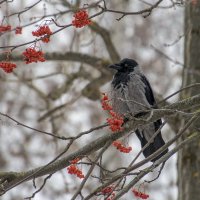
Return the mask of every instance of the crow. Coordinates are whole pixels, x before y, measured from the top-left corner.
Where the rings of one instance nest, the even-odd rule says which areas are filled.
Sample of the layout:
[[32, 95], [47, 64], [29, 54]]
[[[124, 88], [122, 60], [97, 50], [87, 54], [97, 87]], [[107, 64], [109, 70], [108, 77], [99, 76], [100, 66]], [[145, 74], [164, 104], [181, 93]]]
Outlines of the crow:
[[[132, 114], [130, 115], [135, 116], [143, 111], [150, 108], [157, 108], [156, 103], [152, 89], [149, 82], [140, 69], [139, 65], [135, 60], [126, 58], [115, 64], [109, 65], [109, 68], [115, 69], [117, 71], [115, 74], [111, 83], [111, 103], [114, 111], [121, 115]], [[153, 135], [160, 127], [162, 124], [161, 118], [156, 121], [142, 126], [138, 128], [135, 132], [141, 143], [142, 149], [147, 143]], [[165, 143], [162, 137], [161, 132], [159, 132], [152, 142], [144, 149], [143, 154], [146, 158], [152, 154], [164, 145]], [[150, 161], [154, 162], [168, 152], [168, 148], [155, 158]]]

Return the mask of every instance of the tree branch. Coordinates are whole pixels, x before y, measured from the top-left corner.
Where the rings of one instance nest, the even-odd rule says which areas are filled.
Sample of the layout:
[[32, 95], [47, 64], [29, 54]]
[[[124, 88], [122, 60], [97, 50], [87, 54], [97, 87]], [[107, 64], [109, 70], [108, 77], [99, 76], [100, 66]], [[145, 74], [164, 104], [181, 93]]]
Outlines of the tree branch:
[[116, 63], [114, 62], [119, 62], [120, 58], [120, 57], [116, 49], [117, 48], [115, 48], [110, 36], [110, 32], [96, 23], [97, 22], [93, 22], [89, 27], [95, 32], [99, 34], [102, 38], [109, 54], [112, 61], [112, 62]]
[[[16, 186], [20, 183], [42, 176], [49, 174], [55, 173], [55, 172], [64, 168], [70, 165], [70, 161], [78, 157], [85, 156], [102, 148], [106, 142], [110, 141], [111, 142], [121, 137], [126, 135], [130, 131], [134, 130], [140, 125], [149, 124], [147, 123], [153, 122], [165, 116], [169, 116], [177, 113], [176, 110], [188, 109], [196, 105], [200, 106], [200, 95], [196, 95], [187, 99], [177, 102], [171, 105], [167, 106], [168, 109], [161, 109], [153, 110], [149, 115], [152, 117], [149, 117], [145, 115], [140, 118], [134, 119], [129, 120], [124, 126], [124, 130], [123, 131], [112, 134], [107, 133], [97, 139], [93, 140], [82, 148], [72, 153], [61, 159], [49, 164], [24, 172], [11, 172], [9, 177], [9, 173], [4, 174], [2, 171], [0, 175], [1, 185], [1, 189], [0, 191], [2, 195], [9, 190]], [[148, 156], [147, 161], [152, 159], [152, 156], [156, 156], [162, 152], [157, 151], [155, 155]], [[146, 119], [148, 118], [148, 122]]]
[[131, 182], [116, 195], [113, 199], [114, 200], [116, 200], [123, 196], [126, 193], [142, 178], [146, 175], [151, 172], [158, 166], [162, 163], [165, 162], [173, 155], [179, 150], [185, 146], [183, 145], [189, 144], [195, 140], [199, 139], [200, 135], [196, 133], [189, 137], [180, 143], [173, 149], [166, 154], [158, 160], [157, 161], [157, 162], [152, 164], [150, 167], [146, 168], [139, 173]]

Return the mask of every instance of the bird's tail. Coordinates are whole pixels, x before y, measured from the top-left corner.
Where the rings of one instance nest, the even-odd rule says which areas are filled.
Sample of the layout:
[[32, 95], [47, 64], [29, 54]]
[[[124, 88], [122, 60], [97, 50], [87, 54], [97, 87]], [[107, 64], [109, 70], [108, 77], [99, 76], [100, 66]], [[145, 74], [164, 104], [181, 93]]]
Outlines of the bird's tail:
[[[143, 154], [146, 157], [150, 156], [152, 154], [162, 147], [165, 143], [162, 137], [161, 133], [160, 131], [156, 137], [155, 137], [153, 142], [151, 143], [144, 149]], [[142, 131], [136, 130], [135, 132], [141, 143], [142, 148], [149, 142], [146, 140], [144, 131]], [[165, 150], [155, 158], [150, 161], [154, 162], [160, 158], [169, 151], [168, 150], [167, 148], [166, 150]]]

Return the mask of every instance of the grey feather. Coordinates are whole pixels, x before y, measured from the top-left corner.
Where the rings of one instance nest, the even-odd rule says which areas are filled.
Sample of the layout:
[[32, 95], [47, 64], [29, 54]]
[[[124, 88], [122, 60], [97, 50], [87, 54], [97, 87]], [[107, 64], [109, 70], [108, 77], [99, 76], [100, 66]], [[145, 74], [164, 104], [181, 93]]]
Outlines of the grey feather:
[[[120, 114], [132, 114], [133, 116], [140, 112], [145, 110], [146, 109], [151, 107], [151, 106], [148, 102], [145, 96], [145, 86], [141, 79], [140, 75], [139, 70], [138, 70], [129, 74], [130, 78], [130, 81], [129, 81], [127, 86], [124, 86], [122, 83], [119, 88], [114, 88], [113, 83], [112, 86], [111, 91], [111, 95], [113, 110]], [[144, 136], [147, 141], [152, 137], [152, 133], [156, 132], [155, 131], [153, 123], [147, 125], [142, 127], [142, 129], [139, 128], [140, 133], [143, 129], [144, 133]]]

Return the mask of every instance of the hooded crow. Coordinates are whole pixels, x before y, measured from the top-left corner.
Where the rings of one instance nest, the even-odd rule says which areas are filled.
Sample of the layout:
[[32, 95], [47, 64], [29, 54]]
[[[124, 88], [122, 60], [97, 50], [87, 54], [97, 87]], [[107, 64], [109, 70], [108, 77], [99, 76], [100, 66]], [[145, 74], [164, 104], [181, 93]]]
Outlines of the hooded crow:
[[[141, 71], [139, 66], [136, 61], [131, 59], [125, 58], [118, 63], [110, 65], [109, 67], [117, 71], [115, 74], [111, 83], [111, 101], [113, 109], [117, 113], [122, 115], [131, 114], [132, 116], [136, 116], [143, 111], [152, 107], [156, 109], [156, 103], [152, 89], [148, 80]], [[156, 121], [139, 127], [135, 132], [141, 143], [141, 147], [144, 147], [153, 135], [160, 127], [162, 124], [161, 118]], [[152, 142], [144, 149], [143, 153], [145, 157], [148, 157], [164, 145], [165, 143], [162, 137], [161, 132], [159, 132]], [[150, 161], [154, 162], [168, 152], [168, 148], [155, 158]]]

